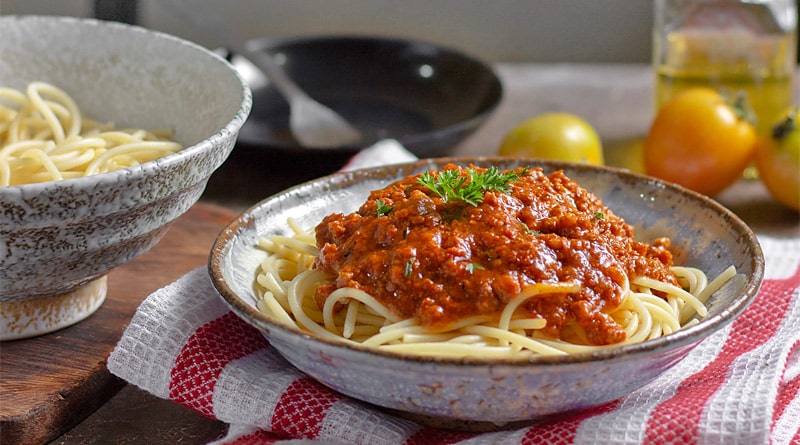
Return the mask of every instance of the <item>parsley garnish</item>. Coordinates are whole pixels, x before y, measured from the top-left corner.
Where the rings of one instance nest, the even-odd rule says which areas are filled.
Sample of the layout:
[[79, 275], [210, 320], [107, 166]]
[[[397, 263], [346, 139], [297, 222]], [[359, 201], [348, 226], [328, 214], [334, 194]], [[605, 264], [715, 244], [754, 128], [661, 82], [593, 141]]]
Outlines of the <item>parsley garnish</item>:
[[469, 263], [468, 265], [467, 263], [466, 270], [471, 274], [473, 274], [474, 270], [482, 270], [486, 269], [482, 266], [478, 264], [473, 263]]
[[534, 235], [541, 235], [541, 232], [537, 230], [531, 229], [528, 225], [521, 221], [520, 222], [526, 231], [527, 232]]
[[413, 266], [415, 261], [416, 261], [416, 257], [410, 257], [405, 266], [405, 269], [404, 274], [406, 278], [410, 277], [413, 270]]
[[378, 199], [376, 202], [377, 212], [377, 216], [380, 217], [386, 215], [393, 210], [393, 207], [389, 206], [382, 200]]
[[594, 213], [593, 218], [596, 219], [604, 219], [605, 217], [604, 213], [598, 211]]
[[[435, 175], [427, 171], [418, 178], [418, 183], [433, 191], [446, 201], [455, 200], [461, 200], [476, 207], [482, 200], [486, 191], [498, 191], [502, 193], [508, 193], [510, 189], [509, 183], [518, 181], [520, 176], [513, 172], [500, 172], [498, 168], [493, 166], [480, 173], [473, 168], [466, 169], [468, 177], [461, 176], [459, 170], [444, 170]], [[522, 175], [526, 175], [528, 170], [524, 168]]]

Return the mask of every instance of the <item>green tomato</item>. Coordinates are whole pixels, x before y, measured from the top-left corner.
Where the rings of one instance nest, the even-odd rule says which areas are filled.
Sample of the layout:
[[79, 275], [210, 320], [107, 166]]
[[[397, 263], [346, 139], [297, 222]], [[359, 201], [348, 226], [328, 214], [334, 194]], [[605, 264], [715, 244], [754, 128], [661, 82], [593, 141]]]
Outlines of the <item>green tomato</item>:
[[602, 145], [599, 136], [591, 125], [581, 118], [575, 115], [567, 113], [546, 113], [532, 118], [523, 122], [506, 134], [498, 150], [499, 156], [539, 158], [600, 165], [604, 164]]

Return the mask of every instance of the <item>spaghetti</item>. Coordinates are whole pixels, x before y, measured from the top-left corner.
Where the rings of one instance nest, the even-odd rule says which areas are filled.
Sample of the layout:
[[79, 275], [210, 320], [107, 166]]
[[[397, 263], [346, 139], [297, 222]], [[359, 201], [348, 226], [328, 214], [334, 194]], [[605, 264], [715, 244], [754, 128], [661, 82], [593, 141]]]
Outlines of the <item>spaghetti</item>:
[[182, 146], [176, 142], [168, 140], [165, 135], [139, 129], [117, 129], [111, 124], [103, 124], [84, 118], [74, 100], [66, 93], [53, 85], [42, 82], [29, 83], [24, 93], [11, 88], [0, 88], [0, 186], [52, 181], [91, 175], [141, 164], [180, 150]]
[[[259, 293], [258, 309], [281, 323], [297, 327], [323, 338], [417, 355], [497, 357], [516, 357], [575, 353], [648, 340], [674, 332], [706, 316], [705, 300], [736, 273], [732, 266], [711, 282], [698, 268], [673, 266], [667, 238], [647, 244], [633, 240], [633, 229], [560, 171], [546, 176], [540, 169], [499, 172], [473, 167], [466, 169], [450, 165], [439, 172], [428, 173], [428, 184], [419, 176], [406, 178], [372, 194], [356, 213], [328, 215], [312, 233], [289, 221], [292, 236], [276, 235], [259, 240], [259, 246], [269, 254], [259, 267], [255, 286]], [[472, 202], [461, 201], [458, 187], [484, 182]], [[500, 187], [489, 185], [499, 173], [512, 179]], [[441, 181], [443, 172], [454, 180], [454, 188]]]

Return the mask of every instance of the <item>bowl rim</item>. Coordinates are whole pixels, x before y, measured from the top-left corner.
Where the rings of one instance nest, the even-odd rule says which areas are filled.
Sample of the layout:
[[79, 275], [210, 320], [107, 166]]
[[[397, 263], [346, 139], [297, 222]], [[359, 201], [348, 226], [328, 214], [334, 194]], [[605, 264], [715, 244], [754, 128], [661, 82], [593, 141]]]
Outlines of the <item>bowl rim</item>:
[[[534, 365], [541, 366], [553, 366], [632, 359], [637, 356], [675, 349], [691, 343], [699, 342], [732, 321], [751, 303], [760, 289], [764, 276], [764, 255], [755, 233], [734, 213], [711, 198], [676, 184], [621, 168], [530, 158], [487, 156], [463, 156], [426, 159], [404, 163], [335, 173], [299, 184], [269, 197], [250, 207], [229, 223], [220, 233], [213, 243], [207, 267], [212, 284], [219, 295], [238, 317], [260, 330], [269, 338], [273, 331], [322, 346], [385, 359], [450, 366], [469, 367], [503, 366], [522, 367]], [[512, 162], [516, 161], [529, 162], [553, 170], [564, 168], [597, 171], [624, 176], [639, 181], [644, 181], [686, 196], [694, 201], [698, 201], [726, 219], [734, 232], [739, 233], [753, 253], [751, 260], [753, 272], [747, 276], [743, 290], [732, 302], [719, 313], [698, 323], [662, 337], [633, 344], [612, 346], [595, 351], [561, 355], [536, 355], [526, 358], [499, 358], [422, 356], [368, 347], [321, 338], [293, 326], [288, 326], [274, 321], [238, 296], [228, 284], [222, 273], [222, 264], [227, 248], [236, 237], [240, 227], [252, 225], [255, 220], [253, 213], [271, 201], [293, 192], [314, 186], [319, 183], [341, 180], [350, 177], [364, 179], [401, 170], [409, 171], [450, 162], [467, 163]]]
[[155, 175], [164, 168], [179, 163], [185, 158], [193, 157], [217, 145], [231, 134], [237, 134], [246, 121], [251, 111], [253, 102], [253, 93], [245, 79], [231, 63], [219, 55], [191, 41], [160, 31], [119, 22], [107, 21], [91, 18], [64, 16], [30, 15], [2, 15], [0, 19], [0, 27], [4, 27], [13, 22], [30, 21], [42, 21], [54, 23], [64, 22], [74, 26], [93, 27], [122, 30], [126, 32], [139, 33], [184, 46], [209, 58], [225, 67], [239, 81], [241, 96], [240, 104], [236, 112], [223, 126], [201, 140], [162, 157], [137, 165], [87, 176], [42, 182], [4, 186], [0, 187], [0, 195], [35, 195], [53, 187], [79, 189], [94, 187], [98, 184], [116, 184], [124, 181], [132, 172], [136, 172], [135, 176], [147, 178]]
[[[423, 132], [393, 137], [402, 143], [408, 145], [420, 144], [428, 140], [445, 139], [471, 128], [476, 128], [497, 110], [505, 95], [505, 88], [502, 80], [491, 63], [464, 50], [451, 46], [417, 38], [382, 35], [364, 35], [352, 33], [322, 33], [308, 35], [292, 36], [258, 37], [247, 40], [244, 44], [254, 51], [270, 51], [275, 48], [333, 42], [384, 43], [406, 47], [417, 46], [427, 48], [438, 53], [450, 55], [478, 67], [490, 77], [492, 86], [491, 91], [497, 94], [487, 94], [486, 98], [488, 103], [477, 112], [467, 118], [455, 123]], [[278, 152], [288, 150], [302, 150], [311, 153], [320, 149], [308, 149], [297, 143], [290, 145], [273, 143], [267, 140], [259, 146]], [[354, 153], [363, 149], [370, 144], [366, 143], [347, 144], [323, 149], [329, 152]], [[253, 141], [243, 141], [252, 145]]]

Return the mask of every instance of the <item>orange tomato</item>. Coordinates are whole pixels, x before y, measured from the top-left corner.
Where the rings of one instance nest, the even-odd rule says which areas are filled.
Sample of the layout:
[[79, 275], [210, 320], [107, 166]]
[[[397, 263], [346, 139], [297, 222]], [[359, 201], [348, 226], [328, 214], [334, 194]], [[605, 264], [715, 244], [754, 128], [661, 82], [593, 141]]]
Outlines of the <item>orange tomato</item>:
[[734, 106], [714, 90], [706, 88], [694, 88], [685, 91], [664, 104], [657, 113], [644, 142], [644, 165], [647, 174], [682, 185], [697, 192], [713, 196], [720, 192], [741, 177], [742, 173], [753, 158], [757, 136], [754, 126], [741, 115]]
[[756, 164], [759, 174], [759, 178], [765, 185], [772, 196], [779, 202], [796, 210], [800, 210], [800, 123], [798, 122], [800, 109], [794, 109], [787, 113], [785, 119], [776, 125], [770, 137], [763, 138], [759, 143], [756, 152]]

